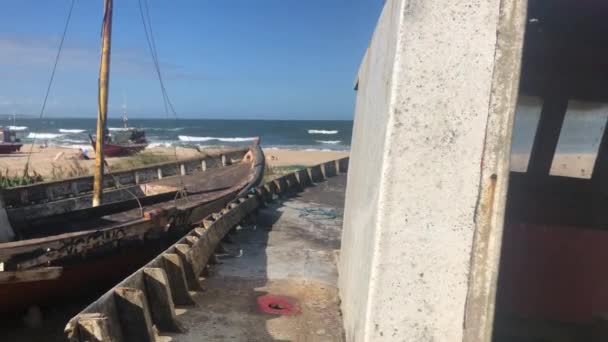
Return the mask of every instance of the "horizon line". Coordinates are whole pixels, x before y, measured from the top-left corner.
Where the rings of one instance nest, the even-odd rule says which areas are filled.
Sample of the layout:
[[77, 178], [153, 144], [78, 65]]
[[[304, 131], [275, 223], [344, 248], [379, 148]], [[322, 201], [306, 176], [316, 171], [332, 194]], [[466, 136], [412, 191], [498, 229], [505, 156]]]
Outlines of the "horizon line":
[[[239, 120], [262, 121], [354, 121], [354, 119], [290, 119], [250, 118], [228, 118], [206, 117], [186, 117], [170, 118], [156, 117], [138, 116], [134, 116], [128, 119], [152, 119], [172, 121], [179, 120], [220, 120], [235, 121]], [[40, 120], [59, 119], [91, 119], [96, 120], [96, 117], [80, 116], [51, 116], [40, 118], [35, 115], [25, 114], [15, 115], [15, 120], [20, 118], [25, 119], [36, 119]], [[0, 113], [0, 118], [5, 116], [10, 119], [13, 119], [13, 114]], [[107, 119], [121, 119], [123, 118], [118, 116], [116, 117], [108, 117]]]

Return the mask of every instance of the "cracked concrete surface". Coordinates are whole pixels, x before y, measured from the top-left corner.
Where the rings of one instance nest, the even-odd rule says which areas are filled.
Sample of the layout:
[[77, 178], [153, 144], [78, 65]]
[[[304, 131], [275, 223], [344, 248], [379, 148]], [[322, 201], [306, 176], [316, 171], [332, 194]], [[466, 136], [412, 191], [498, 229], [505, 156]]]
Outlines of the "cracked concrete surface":
[[[231, 243], [224, 243], [227, 252], [220, 256], [220, 264], [212, 266], [207, 277], [201, 280], [205, 292], [193, 294], [198, 305], [194, 308], [178, 308], [178, 319], [188, 331], [184, 334], [163, 334], [158, 340], [165, 341], [344, 341], [337, 286], [337, 275], [336, 259], [340, 245], [346, 175], [339, 175], [288, 198], [279, 199], [259, 211], [255, 225], [239, 227], [230, 237]], [[277, 315], [260, 312], [256, 302], [257, 298], [269, 294], [286, 297], [298, 305], [300, 313], [296, 315]]]

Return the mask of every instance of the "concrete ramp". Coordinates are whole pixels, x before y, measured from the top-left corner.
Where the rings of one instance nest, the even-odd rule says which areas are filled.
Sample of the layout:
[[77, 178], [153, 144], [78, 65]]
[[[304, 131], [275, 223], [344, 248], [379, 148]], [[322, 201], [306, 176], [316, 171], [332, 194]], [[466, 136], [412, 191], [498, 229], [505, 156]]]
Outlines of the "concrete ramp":
[[338, 299], [336, 258], [340, 243], [346, 175], [339, 175], [305, 190], [297, 195], [275, 200], [259, 211], [256, 222], [242, 225], [229, 236], [228, 242], [222, 242], [223, 252], [217, 255], [219, 263], [211, 267], [208, 276], [201, 282], [204, 290], [193, 297], [197, 305], [193, 308], [182, 308], [178, 310], [178, 319], [188, 331], [182, 334], [167, 334], [160, 337], [162, 341], [343, 341], [343, 331]]

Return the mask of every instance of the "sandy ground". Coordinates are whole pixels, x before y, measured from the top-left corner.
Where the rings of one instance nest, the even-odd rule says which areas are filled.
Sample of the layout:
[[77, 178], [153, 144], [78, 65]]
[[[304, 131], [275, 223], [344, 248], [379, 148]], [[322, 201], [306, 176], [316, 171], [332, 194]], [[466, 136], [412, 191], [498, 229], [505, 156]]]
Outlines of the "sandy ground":
[[[92, 172], [94, 165], [94, 160], [79, 160], [79, 149], [50, 146], [44, 149], [39, 146], [24, 145], [19, 153], [0, 155], [0, 171], [3, 175], [8, 171], [10, 175], [18, 175], [22, 174], [31, 150], [29, 171], [34, 171], [46, 178], [52, 178], [58, 175], [67, 174], [75, 168], [86, 171]], [[298, 165], [308, 166], [348, 156], [348, 152], [320, 151], [282, 150], [276, 149], [264, 149], [268, 165], [275, 167]], [[155, 147], [147, 149], [142, 153], [168, 156], [168, 158], [174, 158], [174, 149], [165, 147]], [[197, 150], [178, 147], [176, 151], [179, 159], [195, 157], [201, 155]], [[126, 158], [107, 158], [110, 167], [119, 167], [124, 162]], [[89, 148], [89, 155], [94, 159], [94, 152]], [[218, 149], [209, 150], [203, 150], [210, 153]]]
[[332, 160], [340, 159], [349, 155], [349, 152], [345, 151], [312, 151], [298, 150], [276, 149], [264, 149], [264, 153], [266, 157], [267, 164], [272, 167], [292, 166], [295, 165], [310, 166]]

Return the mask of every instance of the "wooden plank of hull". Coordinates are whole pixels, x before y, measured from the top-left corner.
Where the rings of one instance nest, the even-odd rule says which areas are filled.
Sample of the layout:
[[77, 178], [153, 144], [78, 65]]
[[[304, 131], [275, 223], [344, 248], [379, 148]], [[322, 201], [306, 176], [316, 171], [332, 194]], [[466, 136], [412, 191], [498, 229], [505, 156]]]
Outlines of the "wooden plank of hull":
[[31, 270], [19, 271], [4, 271], [0, 272], [0, 283], [6, 284], [10, 284], [26, 282], [32, 282], [39, 281], [52, 280], [56, 279], [60, 277], [63, 271], [63, 267], [45, 267]]

